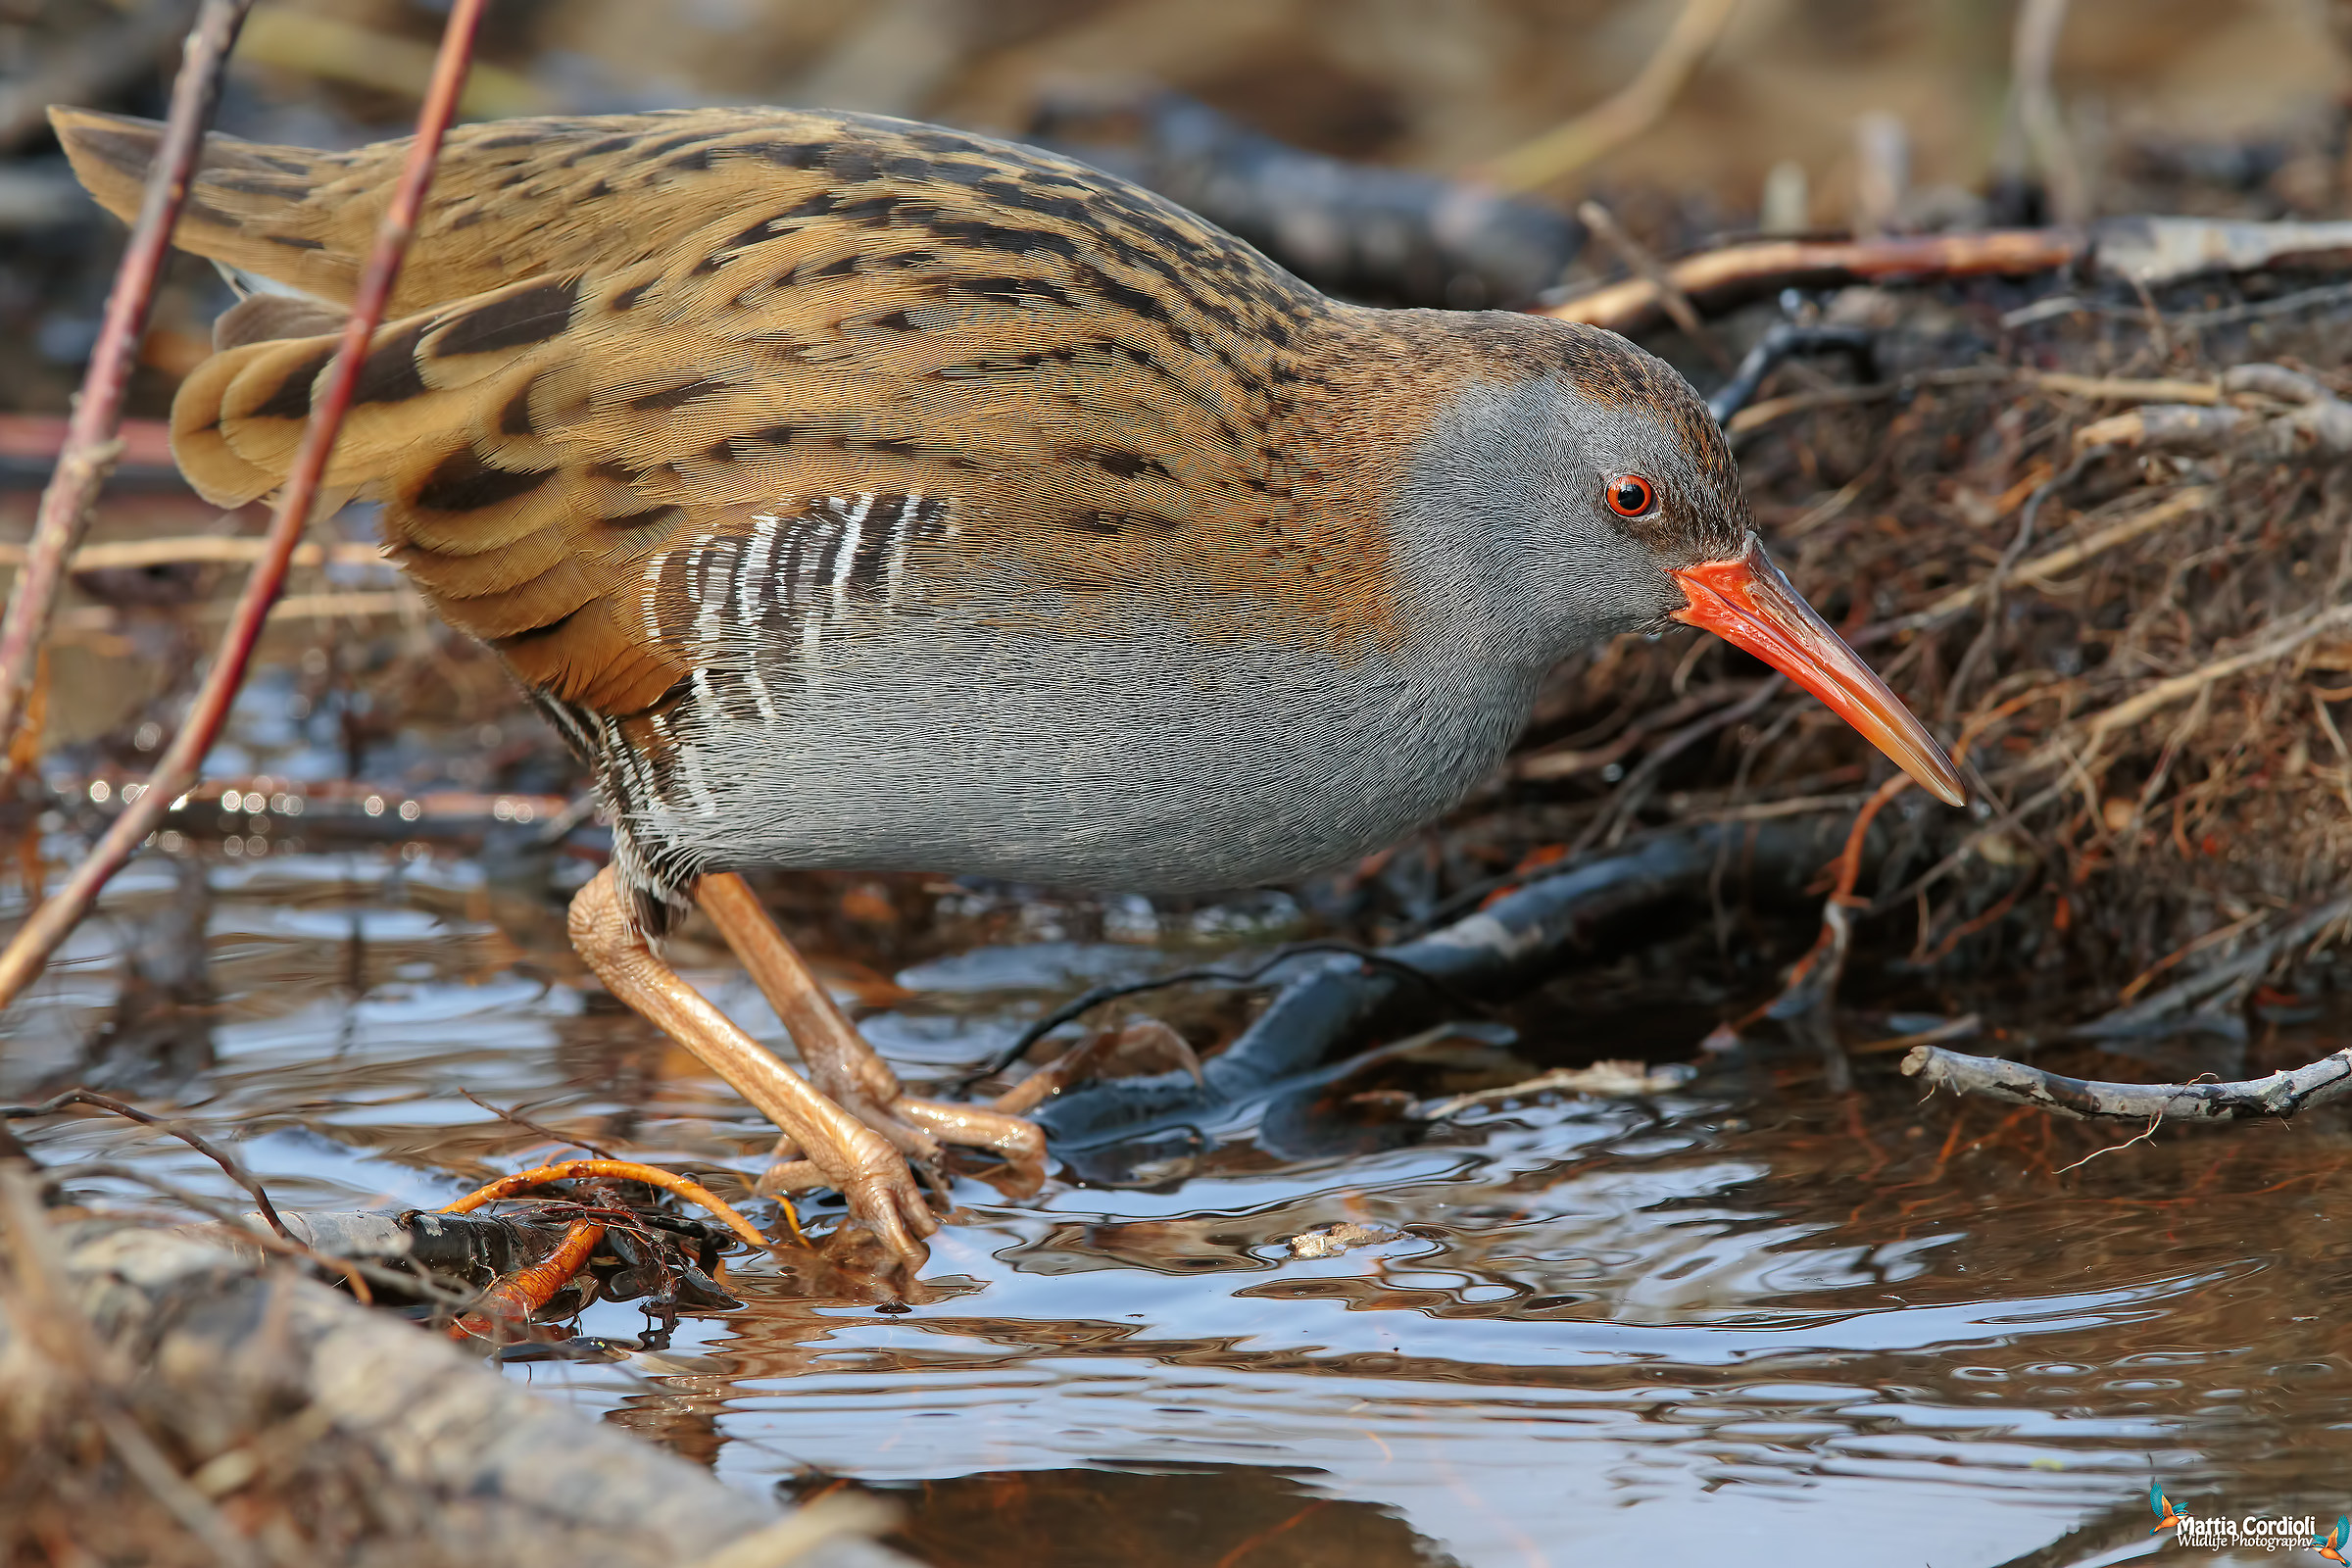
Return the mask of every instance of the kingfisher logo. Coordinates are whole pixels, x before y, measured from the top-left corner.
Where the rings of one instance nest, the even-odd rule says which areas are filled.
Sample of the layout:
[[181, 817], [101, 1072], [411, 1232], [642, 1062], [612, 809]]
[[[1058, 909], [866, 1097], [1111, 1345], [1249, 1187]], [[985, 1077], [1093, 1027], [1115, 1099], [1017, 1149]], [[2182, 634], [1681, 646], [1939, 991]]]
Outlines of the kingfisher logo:
[[2149, 1504], [2156, 1518], [2151, 1535], [2174, 1530], [2176, 1544], [2200, 1549], [2276, 1551], [2312, 1549], [2324, 1560], [2352, 1567], [2347, 1544], [2352, 1539], [2352, 1516], [2340, 1516], [2326, 1534], [2320, 1533], [2317, 1516], [2241, 1516], [2204, 1515], [2181, 1512], [2159, 1482], [2149, 1488]]

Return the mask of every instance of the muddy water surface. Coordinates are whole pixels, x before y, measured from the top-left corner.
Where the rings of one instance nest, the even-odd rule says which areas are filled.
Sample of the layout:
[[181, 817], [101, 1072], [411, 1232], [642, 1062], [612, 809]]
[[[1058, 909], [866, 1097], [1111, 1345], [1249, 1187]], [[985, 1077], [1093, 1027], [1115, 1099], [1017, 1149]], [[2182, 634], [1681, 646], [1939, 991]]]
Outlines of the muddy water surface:
[[[2160, 1135], [2062, 1174], [2057, 1168], [2122, 1137], [1918, 1099], [1881, 1056], [1864, 1058], [1863, 1092], [1834, 1100], [1794, 1055], [1724, 1063], [1666, 1098], [1495, 1104], [1416, 1141], [1349, 1153], [1262, 1139], [1251, 1113], [1218, 1127], [1206, 1152], [1111, 1186], [1063, 1178], [1017, 1204], [967, 1178], [929, 1270], [937, 1298], [905, 1311], [797, 1297], [761, 1262], [730, 1274], [745, 1310], [686, 1319], [664, 1348], [628, 1350], [648, 1326], [628, 1304], [592, 1307], [578, 1327], [622, 1347], [618, 1360], [513, 1364], [508, 1374], [710, 1464], [735, 1486], [801, 1495], [855, 1483], [901, 1500], [910, 1548], [937, 1564], [1568, 1564], [1705, 1560], [1828, 1565], [2116, 1561], [2153, 1550], [2145, 1494], [2154, 1474], [2193, 1512], [2339, 1514], [2352, 1504], [2352, 1243], [2340, 1222], [2351, 1148], [2336, 1121]], [[481, 858], [395, 846], [225, 857], [217, 842], [134, 864], [34, 1000], [12, 1015], [8, 1088], [105, 1079], [230, 1138], [285, 1206], [430, 1205], [556, 1148], [476, 1105], [464, 1092], [653, 1160], [756, 1174], [764, 1124], [687, 1058], [587, 985], [564, 948], [557, 905], [510, 891]], [[958, 954], [900, 974], [908, 996], [866, 1024], [912, 1082], [945, 1079], [1084, 984], [1166, 962], [1149, 944], [1057, 942]], [[147, 1026], [117, 1013], [128, 978], [168, 969], [173, 928], [201, 930], [216, 1000], [208, 1027]], [[43, 1158], [118, 1158], [209, 1193], [220, 1177], [186, 1151], [106, 1119], [47, 1122], [33, 1136]], [[1524, 1030], [1513, 1055], [1542, 1066], [1611, 1053], [1564, 1009]], [[1294, 1258], [1288, 1238], [1344, 1219], [1397, 1233], [1336, 1257]], [[759, 1037], [782, 1034], [742, 976], [714, 961], [693, 971]], [[1420, 1093], [1445, 1074], [1406, 1060], [1382, 1082]]]

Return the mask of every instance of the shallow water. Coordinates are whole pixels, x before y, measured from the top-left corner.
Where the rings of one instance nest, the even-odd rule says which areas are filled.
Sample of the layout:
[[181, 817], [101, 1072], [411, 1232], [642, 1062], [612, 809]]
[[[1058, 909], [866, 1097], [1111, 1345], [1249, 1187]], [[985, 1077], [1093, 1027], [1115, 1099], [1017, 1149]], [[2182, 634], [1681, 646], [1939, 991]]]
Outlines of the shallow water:
[[[2056, 1168], [2125, 1136], [2055, 1126], [2033, 1113], [1919, 1101], [1883, 1055], [1865, 1056], [1861, 1094], [1831, 1098], [1798, 1054], [1762, 1050], [1661, 1099], [1491, 1106], [1406, 1146], [1312, 1158], [1263, 1148], [1248, 1113], [1217, 1129], [1214, 1150], [1144, 1186], [1055, 1183], [1021, 1203], [966, 1178], [929, 1272], [939, 1298], [902, 1312], [792, 1297], [762, 1262], [732, 1272], [744, 1311], [686, 1318], [668, 1347], [608, 1363], [517, 1363], [508, 1374], [709, 1463], [735, 1486], [801, 1495], [857, 1483], [899, 1498], [914, 1551], [937, 1564], [1603, 1564], [1732, 1555], [1746, 1563], [1966, 1565], [2121, 1560], [2171, 1545], [2147, 1534], [2151, 1475], [2188, 1511], [2335, 1516], [2352, 1502], [2352, 1343], [2341, 1308], [2352, 1246], [2330, 1212], [2352, 1187], [2352, 1146], [2339, 1119], [2159, 1135], [2062, 1174]], [[596, 994], [564, 950], [556, 906], [511, 893], [473, 858], [389, 846], [225, 858], [214, 845], [135, 863], [9, 1029], [8, 1093], [94, 1076], [229, 1137], [284, 1206], [433, 1204], [554, 1147], [465, 1099], [462, 1090], [648, 1159], [757, 1173], [765, 1125], [684, 1054]], [[1074, 990], [1164, 961], [1148, 945], [1060, 941], [951, 955], [899, 974], [910, 996], [866, 1025], [912, 1082], [947, 1078]], [[219, 1000], [210, 1030], [144, 1054], [87, 1054], [122, 986], [125, 951], [145, 953], [193, 907]], [[181, 1147], [96, 1116], [44, 1123], [29, 1138], [44, 1159], [106, 1156], [213, 1194], [219, 1174]], [[1513, 1050], [1526, 1065], [1585, 1060], [1613, 1049], [1558, 1013], [1537, 1016]], [[1399, 1237], [1322, 1260], [1293, 1259], [1284, 1239], [1343, 1218], [1395, 1227]], [[763, 1041], [782, 1035], [741, 974], [717, 964], [690, 971]], [[580, 1331], [625, 1341], [646, 1328], [634, 1306], [598, 1305]], [[1426, 1091], [1441, 1069], [1405, 1060], [1364, 1081]], [[2338, 1044], [2316, 1025], [2269, 1049], [2298, 1060]]]

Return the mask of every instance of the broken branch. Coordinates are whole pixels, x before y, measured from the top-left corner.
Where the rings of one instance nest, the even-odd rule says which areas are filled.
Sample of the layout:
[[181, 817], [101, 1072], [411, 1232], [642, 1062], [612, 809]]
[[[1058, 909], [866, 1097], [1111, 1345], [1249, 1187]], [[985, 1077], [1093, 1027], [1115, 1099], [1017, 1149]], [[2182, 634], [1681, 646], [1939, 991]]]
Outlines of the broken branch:
[[2132, 1084], [2066, 1077], [2000, 1058], [1971, 1055], [1922, 1044], [1905, 1056], [1901, 1069], [1906, 1076], [1919, 1077], [1930, 1089], [1976, 1095], [2041, 1109], [2073, 1119], [2173, 1120], [2231, 1120], [2264, 1117], [2282, 1118], [2352, 1094], [2352, 1047], [2299, 1068], [2249, 1081], [2188, 1084]]

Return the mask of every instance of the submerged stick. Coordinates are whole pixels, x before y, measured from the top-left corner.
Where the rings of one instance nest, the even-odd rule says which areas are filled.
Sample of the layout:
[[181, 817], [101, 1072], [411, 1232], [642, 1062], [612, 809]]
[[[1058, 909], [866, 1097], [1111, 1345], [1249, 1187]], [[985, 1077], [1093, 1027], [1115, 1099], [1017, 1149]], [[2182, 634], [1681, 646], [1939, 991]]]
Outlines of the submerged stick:
[[1091, 1083], [1042, 1106], [1037, 1117], [1060, 1146], [1083, 1146], [1126, 1139], [1185, 1124], [1277, 1093], [1339, 1046], [1388, 1018], [1398, 1004], [1425, 990], [1424, 975], [1471, 996], [1505, 997], [1557, 975], [1569, 954], [1605, 949], [1631, 918], [1675, 899], [1702, 897], [1726, 854], [1758, 878], [1794, 882], [1811, 872], [1835, 839], [1827, 817], [1814, 822], [1714, 823], [1661, 835], [1638, 847], [1578, 863], [1497, 898], [1455, 923], [1413, 941], [1379, 951], [1386, 964], [1339, 955], [1297, 973], [1232, 1046], [1203, 1064], [1200, 1082], [1183, 1072]]
[[52, 478], [43, 495], [27, 556], [0, 625], [0, 755], [7, 752], [23, 715], [38, 651], [62, 588], [68, 557], [85, 533], [95, 497], [122, 451], [118, 438], [122, 410], [156, 289], [220, 94], [222, 69], [252, 0], [207, 0], [185, 46], [162, 140], [112, 291]]
[[[375, 329], [383, 318], [466, 76], [484, 0], [454, 0], [426, 98], [400, 180], [386, 208], [342, 334], [279, 498], [268, 537], [270, 554], [255, 565], [188, 717], [142, 791], [75, 869], [63, 888], [32, 913], [0, 956], [0, 1008], [15, 999], [95, 903], [99, 892], [197, 777], [229, 710], [310, 515]], [[34, 573], [29, 566], [20, 581], [20, 595]]]

